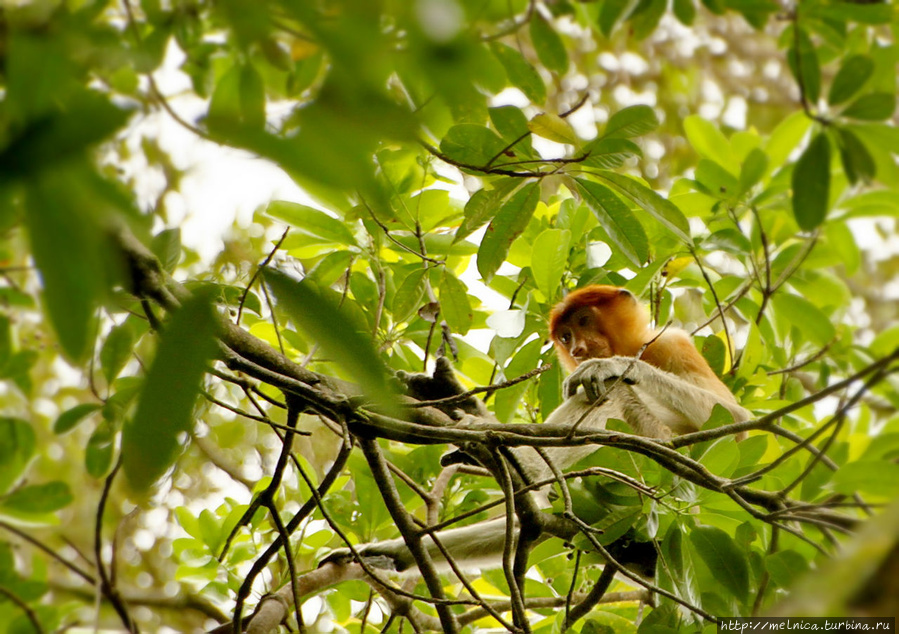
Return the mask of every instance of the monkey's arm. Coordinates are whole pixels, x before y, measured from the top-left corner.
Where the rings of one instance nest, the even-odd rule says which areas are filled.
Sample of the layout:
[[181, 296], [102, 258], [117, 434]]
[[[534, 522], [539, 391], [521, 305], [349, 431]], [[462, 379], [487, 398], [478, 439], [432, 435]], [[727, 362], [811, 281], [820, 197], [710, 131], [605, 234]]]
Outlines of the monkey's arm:
[[595, 401], [605, 396], [608, 388], [607, 383], [620, 380], [628, 385], [638, 399], [665, 425], [677, 434], [697, 431], [710, 416], [715, 405], [720, 405], [729, 411], [737, 423], [751, 418], [751, 413], [739, 405], [733, 397], [729, 398], [708, 390], [680, 377], [633, 358], [616, 356], [607, 358], [589, 360], [579, 365], [565, 382], [565, 394], [570, 397], [577, 393], [578, 387], [583, 387], [587, 400]]

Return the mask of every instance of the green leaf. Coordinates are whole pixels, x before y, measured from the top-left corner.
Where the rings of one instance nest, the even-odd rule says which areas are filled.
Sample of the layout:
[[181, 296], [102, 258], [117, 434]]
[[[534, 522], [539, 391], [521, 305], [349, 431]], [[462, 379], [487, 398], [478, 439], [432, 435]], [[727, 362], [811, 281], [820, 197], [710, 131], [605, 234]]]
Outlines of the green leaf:
[[68, 485], [61, 481], [55, 481], [43, 484], [26, 486], [16, 490], [3, 499], [0, 508], [9, 511], [28, 514], [51, 513], [71, 504], [74, 497]]
[[549, 22], [536, 12], [533, 12], [530, 22], [530, 33], [538, 58], [549, 70], [554, 71], [562, 75], [567, 71], [569, 63], [566, 49], [560, 37]]
[[598, 171], [595, 176], [600, 178], [651, 215], [676, 236], [687, 244], [691, 244], [689, 223], [681, 211], [672, 203], [651, 189], [631, 178], [609, 171]]
[[176, 227], [161, 231], [153, 237], [150, 247], [152, 251], [157, 257], [165, 270], [171, 273], [175, 268], [180, 260], [182, 244], [181, 241], [181, 227]]
[[816, 135], [802, 154], [795, 165], [792, 176], [793, 202], [793, 211], [797, 222], [803, 231], [811, 231], [823, 222], [827, 214], [829, 203], [830, 177], [830, 144], [826, 134], [822, 132]]
[[352, 232], [346, 224], [322, 211], [302, 204], [286, 201], [272, 201], [266, 208], [266, 212], [269, 216], [283, 221], [307, 234], [329, 242], [353, 246], [357, 244]]
[[508, 177], [494, 182], [492, 188], [484, 188], [474, 193], [467, 202], [464, 209], [464, 218], [454, 237], [454, 243], [462, 240], [493, 218], [501, 204], [506, 198], [520, 183], [520, 179]]
[[848, 179], [853, 184], [860, 180], [867, 182], [873, 179], [876, 173], [876, 165], [872, 156], [862, 141], [851, 131], [843, 127], [837, 127], [836, 129], [841, 160]]
[[614, 169], [619, 167], [628, 159], [634, 156], [642, 156], [642, 151], [636, 143], [623, 138], [607, 138], [603, 137], [588, 144], [583, 148], [582, 153], [586, 158], [582, 161], [582, 165], [604, 169]]
[[126, 477], [134, 490], [140, 493], [145, 492], [163, 477], [175, 460], [179, 448], [194, 426], [193, 410], [207, 366], [216, 353], [216, 315], [210, 298], [199, 294], [183, 302], [161, 335], [155, 358], [148, 373], [134, 417], [124, 423], [121, 442], [122, 462]]
[[585, 202], [597, 218], [619, 251], [639, 269], [648, 258], [649, 254], [648, 239], [642, 225], [624, 202], [610, 189], [597, 183], [577, 178], [577, 184]]
[[697, 526], [691, 530], [689, 536], [692, 544], [704, 562], [709, 568], [715, 580], [719, 582], [723, 588], [740, 601], [745, 601], [749, 591], [749, 570], [745, 553], [739, 549], [733, 540], [726, 532], [719, 528], [711, 526]]
[[2, 417], [0, 421], [0, 493], [4, 493], [18, 480], [35, 453], [36, 439], [34, 432], [30, 424], [23, 420], [14, 418]]
[[831, 85], [828, 97], [828, 103], [833, 106], [846, 102], [857, 93], [874, 72], [874, 61], [869, 55], [853, 55], [844, 60]]
[[101, 424], [93, 432], [88, 442], [85, 452], [85, 467], [89, 475], [98, 479], [106, 476], [111, 471], [115, 447], [115, 436], [109, 424]]
[[899, 493], [899, 465], [889, 461], [858, 461], [843, 466], [833, 474], [831, 484], [835, 492], [850, 495], [857, 494], [876, 496], [884, 500], [893, 500]]
[[469, 331], [473, 318], [473, 314], [468, 297], [466, 286], [446, 267], [444, 267], [439, 289], [439, 295], [441, 315], [453, 332], [460, 335], [464, 335]]
[[739, 178], [740, 192], [742, 194], [747, 192], [762, 179], [768, 168], [768, 157], [766, 153], [758, 148], [753, 148], [746, 157], [742, 165]]
[[797, 578], [798, 578], [809, 569], [809, 562], [797, 552], [793, 550], [784, 550], [768, 555], [765, 559], [765, 566], [773, 581], [781, 588], [790, 588]]
[[485, 280], [490, 280], [504, 261], [514, 239], [524, 231], [539, 202], [540, 188], [539, 184], [531, 182], [525, 185], [504, 204], [489, 225], [478, 249], [477, 260], [478, 271]]
[[27, 207], [26, 220], [34, 259], [41, 276], [45, 309], [54, 328], [65, 356], [74, 363], [80, 363], [88, 356], [95, 331], [95, 309], [103, 296], [106, 272], [102, 257], [108, 246], [101, 241], [102, 231], [91, 215], [91, 210], [82, 205], [96, 202], [90, 192], [85, 191], [85, 184], [76, 182], [77, 174], [48, 171], [33, 180], [27, 190]]
[[777, 293], [773, 299], [774, 307], [780, 317], [800, 330], [804, 338], [818, 346], [823, 347], [832, 341], [836, 334], [835, 327], [829, 318], [813, 304], [801, 296], [783, 293]]
[[607, 38], [610, 36], [620, 18], [631, 3], [630, 0], [605, 0], [600, 9], [599, 23], [602, 34]]
[[104, 342], [99, 353], [100, 365], [107, 383], [112, 383], [118, 376], [132, 355], [135, 337], [132, 328], [128, 322], [112, 327]]
[[211, 97], [206, 123], [210, 130], [224, 132], [239, 128], [262, 131], [265, 123], [265, 96], [263, 79], [251, 64], [234, 64], [218, 81]]
[[821, 74], [818, 56], [813, 43], [805, 29], [799, 28], [797, 46], [791, 47], [788, 52], [788, 64], [794, 77], [799, 84], [807, 101], [813, 106], [817, 103], [820, 96]]
[[0, 377], [6, 369], [6, 367], [12, 356], [14, 350], [12, 337], [11, 324], [9, 317], [0, 313]]
[[896, 94], [878, 92], [865, 95], [859, 98], [842, 111], [842, 116], [859, 120], [874, 121], [881, 121], [890, 118], [893, 114], [896, 108]]
[[643, 135], [657, 128], [659, 124], [655, 111], [648, 105], [634, 105], [618, 111], [611, 116], [602, 135], [603, 139], [621, 138], [626, 139]]
[[53, 432], [58, 435], [66, 433], [75, 427], [92, 413], [100, 409], [103, 405], [92, 403], [85, 403], [73, 407], [65, 411], [58, 417], [53, 426]]
[[420, 305], [424, 294], [424, 280], [427, 273], [427, 269], [421, 268], [413, 271], [405, 277], [394, 295], [393, 310], [393, 318], [397, 321], [402, 321], [406, 319], [416, 311]]
[[693, 0], [674, 0], [673, 9], [674, 14], [679, 21], [686, 26], [690, 26], [692, 25], [696, 15], [696, 8]]
[[555, 229], [546, 229], [538, 235], [533, 244], [531, 262], [531, 269], [534, 280], [538, 288], [548, 300], [554, 299], [560, 284], [562, 276], [568, 268], [568, 260], [571, 237], [571, 232], [567, 230]]
[[543, 104], [546, 99], [546, 88], [540, 75], [519, 51], [505, 44], [497, 42], [491, 42], [490, 49], [499, 60], [505, 69], [511, 84], [520, 89], [531, 102], [538, 106]]
[[376, 402], [387, 407], [396, 406], [383, 364], [369, 337], [357, 330], [355, 323], [331, 298], [314, 285], [305, 281], [300, 282], [279, 271], [267, 268], [263, 272], [264, 279], [271, 289], [280, 305], [298, 327], [320, 346], [327, 356], [347, 371], [350, 376], [359, 384], [366, 395]]
[[564, 119], [557, 115], [546, 113], [541, 113], [532, 118], [528, 123], [529, 130], [540, 137], [559, 143], [568, 144], [577, 144], [578, 138], [570, 124]]
[[252, 64], [246, 64], [241, 67], [240, 84], [240, 104], [242, 119], [248, 127], [259, 129], [264, 127], [266, 120], [265, 108], [266, 104], [264, 83], [261, 75]]
[[440, 151], [451, 160], [473, 168], [486, 168], [492, 162], [502, 155], [508, 144], [499, 137], [495, 132], [483, 126], [472, 124], [461, 124], [451, 127], [442, 140], [440, 146]]
[[719, 164], [733, 174], [736, 174], [735, 165], [730, 143], [718, 127], [698, 115], [690, 115], [684, 121], [684, 128], [687, 138], [691, 145], [701, 157], [709, 159]]

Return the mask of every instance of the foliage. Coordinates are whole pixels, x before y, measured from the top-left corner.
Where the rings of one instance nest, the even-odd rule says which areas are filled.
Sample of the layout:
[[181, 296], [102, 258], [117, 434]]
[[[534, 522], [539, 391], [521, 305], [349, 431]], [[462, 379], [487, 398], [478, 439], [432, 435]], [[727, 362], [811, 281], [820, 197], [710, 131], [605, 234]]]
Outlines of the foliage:
[[[655, 324], [677, 322], [695, 330], [697, 346], [739, 399], [759, 417], [747, 440], [709, 436], [675, 445], [695, 475], [671, 472], [659, 455], [611, 445], [593, 455], [566, 487], [580, 521], [601, 529], [603, 547], [624, 535], [652, 544], [659, 554], [654, 603], [638, 608], [647, 586], [622, 578], [611, 588], [617, 593], [572, 626], [578, 631], [702, 631], [717, 617], [766, 613], [840, 546], [846, 527], [899, 496], [896, 286], [897, 167], [895, 6], [891, 2], [734, 0], [380, 1], [37, 0], [0, 7], [0, 231], [0, 403], [0, 630], [43, 631], [98, 621], [105, 628], [193, 631], [249, 613], [265, 592], [288, 588], [334, 547], [397, 536], [399, 522], [376, 456], [387, 459], [403, 509], [419, 521], [437, 523], [465, 513], [482, 520], [504, 492], [494, 480], [439, 465], [454, 428], [422, 428], [398, 403], [389, 371], [421, 372], [437, 354], [450, 355], [466, 387], [500, 384], [486, 402], [501, 423], [541, 422], [561, 399], [562, 372], [553, 364], [545, 315], [567, 290], [590, 283], [621, 284], [650, 303]], [[301, 186], [308, 199], [270, 201], [208, 262], [182, 243], [173, 205], [185, 174], [176, 149], [138, 126], [169, 116], [202, 143], [235, 148], [270, 162]], [[596, 581], [603, 561], [587, 529], [569, 545], [551, 538], [532, 551], [525, 596], [532, 631], [556, 631]], [[304, 605], [305, 626], [398, 630], [404, 618], [387, 621], [389, 600], [357, 580]], [[820, 602], [832, 616], [859, 610], [871, 565], [839, 565], [841, 594]], [[464, 590], [449, 576], [442, 587], [449, 596], [509, 597], [508, 576], [493, 569]], [[472, 599], [451, 609], [470, 628], [499, 627]], [[430, 600], [435, 586], [421, 582], [410, 618], [449, 617]], [[165, 93], [164, 78], [188, 78], [187, 96]], [[866, 528], [892, 540], [891, 513]], [[776, 498], [801, 505], [777, 514], [761, 503]], [[165, 184], [147, 198], [147, 172]], [[204, 114], [196, 120], [183, 113], [199, 102]], [[361, 437], [366, 458], [349, 445]]]

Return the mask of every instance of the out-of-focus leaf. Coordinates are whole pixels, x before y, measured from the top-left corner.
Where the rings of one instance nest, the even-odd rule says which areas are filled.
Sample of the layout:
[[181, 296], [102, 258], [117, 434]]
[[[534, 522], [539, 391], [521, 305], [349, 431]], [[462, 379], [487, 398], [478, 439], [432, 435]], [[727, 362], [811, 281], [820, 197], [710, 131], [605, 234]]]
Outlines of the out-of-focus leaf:
[[833, 474], [831, 483], [834, 490], [839, 493], [849, 495], [858, 494], [876, 496], [885, 500], [893, 500], [899, 493], [899, 465], [889, 461], [860, 461], [850, 463], [841, 467], [838, 471]]
[[73, 501], [74, 497], [68, 485], [60, 481], [54, 481], [43, 484], [26, 486], [12, 492], [0, 502], [0, 509], [17, 513], [31, 514], [50, 513], [65, 507]]
[[426, 269], [422, 268], [413, 271], [405, 277], [394, 295], [393, 316], [395, 320], [400, 321], [407, 319], [420, 306], [424, 293], [424, 287], [423, 283], [427, 273]]
[[753, 148], [746, 157], [742, 165], [739, 178], [740, 190], [741, 194], [747, 192], [762, 179], [768, 167], [768, 158], [765, 152], [758, 148]]
[[621, 109], [611, 116], [603, 132], [602, 138], [606, 139], [617, 138], [627, 139], [643, 135], [657, 128], [659, 124], [655, 111], [648, 105], [635, 105]]
[[[796, 46], [790, 48], [788, 54], [788, 64], [794, 77], [799, 84], [807, 101], [814, 106], [820, 97], [821, 73], [817, 52], [811, 39], [805, 29], [799, 28]], [[795, 24], [793, 28], [798, 28]]]
[[124, 423], [122, 435], [122, 462], [127, 479], [136, 492], [145, 492], [160, 479], [174, 462], [179, 447], [193, 427], [193, 410], [208, 363], [214, 357], [216, 350], [216, 317], [211, 299], [199, 294], [183, 302], [180, 310], [176, 311], [161, 336], [155, 359], [150, 367], [134, 417]]
[[836, 333], [835, 327], [829, 318], [813, 304], [804, 298], [794, 294], [780, 293], [774, 296], [773, 301], [776, 310], [787, 322], [796, 326], [801, 332], [803, 336], [816, 345], [822, 347], [831, 342]]
[[674, 14], [680, 22], [686, 26], [692, 25], [696, 15], [696, 8], [693, 0], [674, 0], [673, 7]]
[[235, 64], [220, 77], [213, 93], [206, 122], [211, 131], [226, 131], [239, 127], [261, 130], [265, 122], [265, 102], [264, 87], [261, 77], [251, 64]]
[[152, 251], [157, 257], [165, 270], [169, 272], [173, 272], [181, 257], [181, 227], [173, 227], [175, 228], [165, 229], [154, 236], [150, 245]]
[[570, 231], [558, 229], [545, 229], [534, 241], [531, 262], [532, 275], [538, 288], [548, 300], [555, 298], [563, 274], [568, 268], [568, 259], [571, 237]]
[[785, 550], [768, 555], [765, 560], [765, 566], [771, 577], [776, 584], [782, 588], [787, 588], [791, 587], [795, 580], [800, 577], [803, 573], [809, 569], [809, 562], [794, 550]]
[[351, 229], [343, 222], [317, 209], [302, 204], [286, 201], [272, 201], [266, 208], [266, 213], [271, 216], [287, 223], [305, 233], [327, 241], [352, 246], [357, 245]]
[[582, 164], [602, 169], [614, 169], [619, 167], [629, 158], [636, 156], [642, 156], [642, 151], [636, 143], [623, 138], [609, 138], [603, 137], [588, 144], [583, 148], [582, 153], [586, 157]]
[[687, 138], [691, 145], [701, 157], [709, 159], [735, 174], [733, 157], [730, 152], [731, 144], [718, 127], [698, 115], [690, 115], [684, 121], [684, 128]]
[[60, 435], [66, 433], [78, 425], [88, 416], [102, 407], [100, 404], [92, 403], [84, 403], [73, 407], [65, 411], [58, 417], [53, 426], [53, 430], [55, 434]]
[[632, 4], [627, 0], [607, 0], [601, 4], [599, 22], [601, 33], [608, 38], [611, 34], [624, 12]]
[[551, 24], [542, 17], [539, 13], [535, 12], [530, 21], [530, 34], [539, 59], [547, 68], [560, 74], [564, 74], [567, 70], [569, 63], [567, 51], [560, 37]]
[[295, 324], [320, 346], [326, 354], [349, 373], [353, 380], [357, 381], [367, 396], [376, 402], [387, 407], [395, 406], [384, 367], [369, 337], [359, 332], [354, 323], [329, 297], [312, 284], [298, 281], [279, 271], [268, 268], [263, 271], [264, 278], [274, 294], [280, 306], [284, 308]]
[[840, 68], [832, 82], [828, 97], [829, 105], [838, 105], [847, 101], [857, 93], [873, 73], [875, 64], [870, 56], [859, 54], [846, 58], [842, 63]]
[[577, 144], [577, 136], [570, 124], [564, 119], [557, 115], [546, 113], [541, 113], [532, 118], [528, 123], [528, 128], [535, 134], [541, 137], [558, 143], [569, 144]]
[[483, 126], [472, 124], [460, 124], [451, 128], [443, 138], [440, 145], [441, 152], [454, 161], [475, 168], [485, 168], [502, 156], [507, 144], [491, 130]]
[[534, 68], [522, 55], [519, 51], [505, 44], [498, 42], [492, 42], [490, 46], [491, 50], [504, 67], [512, 85], [520, 89], [531, 102], [538, 106], [543, 104], [546, 99], [546, 88], [540, 75]]
[[107, 383], [112, 383], [122, 370], [133, 353], [134, 333], [130, 325], [126, 322], [120, 325], [114, 326], [110, 331], [102, 345], [99, 356], [100, 364]]
[[501, 208], [488, 227], [478, 250], [477, 263], [478, 269], [484, 280], [490, 280], [503, 262], [513, 241], [526, 227], [534, 211], [539, 200], [540, 187], [538, 183], [528, 183], [516, 192]]
[[472, 325], [473, 314], [468, 297], [466, 286], [444, 266], [439, 289], [439, 294], [441, 313], [447, 324], [453, 332], [462, 335], [466, 334]]
[[612, 191], [603, 185], [582, 179], [578, 179], [577, 183], [582, 196], [587, 204], [620, 252], [628, 258], [638, 268], [648, 259], [649, 251], [649, 242], [642, 225], [624, 202]]
[[709, 568], [713, 576], [732, 596], [742, 601], [748, 596], [749, 588], [749, 569], [745, 553], [739, 549], [733, 540], [726, 532], [719, 528], [711, 526], [697, 526], [690, 531], [689, 535], [691, 543], [704, 562]]
[[689, 223], [681, 211], [672, 203], [651, 189], [631, 178], [609, 171], [598, 171], [595, 176], [611, 186], [651, 215], [676, 236], [687, 244], [691, 243]]
[[861, 96], [841, 112], [842, 116], [855, 119], [870, 121], [881, 121], [890, 118], [893, 114], [896, 108], [896, 94], [878, 92]]
[[793, 200], [793, 211], [798, 224], [804, 231], [811, 231], [820, 225], [827, 216], [830, 185], [830, 143], [825, 133], [819, 133], [811, 142], [797, 161], [792, 176]]
[[848, 179], [853, 184], [859, 180], [867, 182], [874, 178], [876, 171], [876, 167], [873, 157], [860, 139], [851, 131], [843, 127], [838, 127], [836, 130], [841, 160]]
[[34, 455], [36, 439], [33, 429], [26, 421], [14, 418], [5, 418], [0, 418], [0, 493], [6, 492], [18, 479]]
[[98, 479], [107, 475], [111, 471], [115, 447], [115, 435], [110, 424], [101, 424], [94, 431], [89, 439], [85, 452], [85, 467], [89, 475]]
[[496, 181], [491, 189], [485, 188], [477, 191], [471, 196], [464, 209], [464, 218], [454, 237], [454, 242], [462, 240], [493, 218], [507, 196], [520, 184], [519, 179], [509, 177]]

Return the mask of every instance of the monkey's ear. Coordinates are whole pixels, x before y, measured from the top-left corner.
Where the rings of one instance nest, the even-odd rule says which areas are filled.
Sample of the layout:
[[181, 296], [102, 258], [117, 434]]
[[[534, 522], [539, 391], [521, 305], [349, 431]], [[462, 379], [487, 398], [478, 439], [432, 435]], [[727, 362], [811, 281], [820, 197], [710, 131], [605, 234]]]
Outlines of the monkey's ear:
[[636, 297], [632, 292], [625, 288], [620, 288], [619, 291], [619, 296], [626, 296], [635, 301], [636, 301]]

